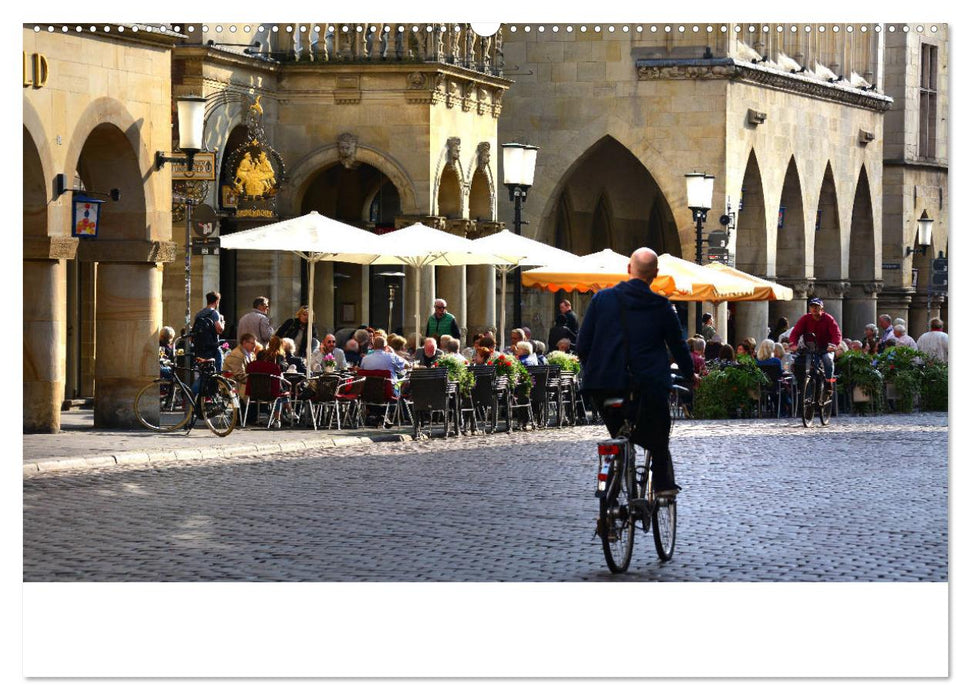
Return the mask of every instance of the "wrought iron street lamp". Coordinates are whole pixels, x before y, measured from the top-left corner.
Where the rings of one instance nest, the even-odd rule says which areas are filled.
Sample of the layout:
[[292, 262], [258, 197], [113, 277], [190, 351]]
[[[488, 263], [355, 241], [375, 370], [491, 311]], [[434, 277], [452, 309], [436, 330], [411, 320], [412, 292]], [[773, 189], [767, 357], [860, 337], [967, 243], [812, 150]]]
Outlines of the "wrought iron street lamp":
[[932, 238], [932, 229], [933, 219], [930, 219], [925, 209], [918, 220], [917, 241], [917, 247], [915, 248], [908, 246], [905, 252], [905, 256], [909, 256], [915, 252], [919, 252], [923, 255], [926, 255], [927, 248], [930, 246]]
[[[206, 98], [197, 96], [185, 96], [176, 99], [177, 105], [179, 137], [179, 149], [181, 155], [167, 156], [161, 151], [156, 151], [155, 170], [160, 170], [165, 163], [173, 163], [184, 164], [187, 172], [192, 170], [195, 155], [203, 148], [203, 136], [205, 117]], [[185, 333], [188, 333], [192, 325], [191, 292], [191, 230], [192, 208], [197, 202], [186, 195], [184, 199], [186, 228], [185, 235], [185, 297], [186, 301], [185, 320]]]
[[[514, 234], [522, 235], [521, 229], [523, 222], [521, 216], [523, 203], [533, 182], [535, 167], [539, 148], [535, 146], [513, 143], [502, 144], [503, 154], [503, 181], [509, 191], [510, 199], [514, 204]], [[514, 271], [514, 308], [513, 323], [516, 328], [522, 328], [522, 296], [521, 269], [518, 265]], [[505, 339], [498, 339], [498, 343], [503, 343]]]
[[[703, 225], [706, 220], [708, 211], [711, 209], [714, 183], [714, 176], [706, 173], [690, 172], [685, 175], [687, 194], [687, 203], [692, 212], [696, 228], [696, 264], [702, 265], [703, 259], [702, 252], [703, 240]], [[700, 334], [702, 326], [701, 318], [702, 314], [702, 304], [699, 300], [696, 304], [696, 332]]]
[[156, 151], [155, 170], [160, 170], [165, 163], [185, 163], [187, 171], [191, 171], [195, 155], [203, 148], [203, 138], [206, 98], [197, 96], [185, 96], [176, 99], [177, 106], [179, 134], [179, 143], [178, 150], [184, 155], [167, 156], [161, 151]]

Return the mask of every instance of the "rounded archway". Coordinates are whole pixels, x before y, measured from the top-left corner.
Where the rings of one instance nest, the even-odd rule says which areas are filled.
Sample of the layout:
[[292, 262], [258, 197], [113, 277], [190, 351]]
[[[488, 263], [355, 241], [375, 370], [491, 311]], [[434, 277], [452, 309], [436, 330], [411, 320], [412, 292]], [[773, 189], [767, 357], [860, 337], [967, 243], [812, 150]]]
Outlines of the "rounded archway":
[[462, 187], [460, 171], [449, 163], [442, 170], [439, 181], [437, 200], [437, 215], [449, 218], [462, 218]]
[[[397, 273], [404, 271], [401, 266], [364, 266], [347, 263], [324, 263], [316, 265], [314, 305], [320, 320], [317, 331], [359, 326], [372, 321], [391, 326], [391, 330], [402, 329], [404, 322], [404, 281]], [[299, 206], [301, 215], [314, 211], [321, 214], [380, 234], [395, 229], [395, 218], [402, 214], [401, 193], [391, 178], [377, 167], [364, 163], [348, 169], [340, 163], [332, 163], [312, 176], [307, 183]], [[301, 303], [305, 303], [309, 289], [307, 266], [303, 262], [300, 283]]]
[[115, 124], [103, 123], [95, 127], [88, 136], [81, 150], [76, 168], [74, 188], [102, 194], [118, 188], [120, 195], [119, 201], [108, 201], [102, 206], [98, 240], [144, 240], [148, 238], [144, 186], [136, 155], [124, 133]]

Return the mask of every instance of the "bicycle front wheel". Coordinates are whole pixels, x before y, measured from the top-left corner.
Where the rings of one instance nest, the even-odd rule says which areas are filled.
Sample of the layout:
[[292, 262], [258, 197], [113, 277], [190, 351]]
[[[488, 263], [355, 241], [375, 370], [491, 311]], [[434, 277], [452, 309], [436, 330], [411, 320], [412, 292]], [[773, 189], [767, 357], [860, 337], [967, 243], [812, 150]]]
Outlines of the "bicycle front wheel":
[[238, 419], [238, 401], [235, 390], [226, 378], [219, 376], [213, 376], [208, 379], [210, 385], [206, 396], [200, 397], [202, 416], [212, 432], [221, 437], [229, 435], [236, 426]]
[[802, 397], [802, 412], [801, 416], [804, 427], [810, 427], [813, 419], [817, 387], [814, 379], [810, 376], [805, 379]]
[[631, 489], [629, 482], [629, 472], [619, 464], [612, 477], [615, 482], [608, 485], [605, 496], [600, 502], [599, 532], [607, 565], [613, 573], [624, 573], [629, 566], [632, 555], [635, 528], [629, 505]]
[[833, 408], [833, 402], [835, 399], [835, 392], [827, 397], [826, 394], [826, 389], [823, 389], [820, 399], [818, 415], [819, 414], [820, 423], [825, 427], [829, 422]]
[[173, 432], [186, 426], [192, 418], [193, 406], [191, 397], [181, 384], [169, 379], [158, 379], [144, 387], [135, 395], [134, 410], [136, 418], [146, 428], [159, 432]]
[[653, 510], [652, 519], [653, 538], [658, 556], [663, 562], [671, 559], [674, 551], [676, 534], [676, 501], [673, 497], [658, 502]]

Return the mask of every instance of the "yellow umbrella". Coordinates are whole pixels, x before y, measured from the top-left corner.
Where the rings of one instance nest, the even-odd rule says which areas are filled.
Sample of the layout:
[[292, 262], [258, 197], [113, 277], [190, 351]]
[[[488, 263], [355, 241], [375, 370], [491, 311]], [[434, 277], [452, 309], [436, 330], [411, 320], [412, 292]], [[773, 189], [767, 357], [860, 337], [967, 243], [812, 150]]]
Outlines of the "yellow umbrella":
[[751, 294], [733, 298], [734, 301], [790, 301], [793, 297], [793, 290], [783, 285], [774, 283], [721, 263], [713, 262], [704, 268], [725, 273], [746, 281], [750, 281], [756, 286]]
[[[721, 301], [735, 298], [754, 292], [754, 284], [714, 270], [710, 270], [669, 254], [661, 254], [658, 261], [658, 274], [651, 286], [654, 291], [676, 301]], [[522, 272], [523, 286], [539, 287], [551, 291], [598, 291], [612, 286], [629, 278], [626, 267], [630, 258], [607, 249], [584, 257], [574, 264], [544, 267]]]

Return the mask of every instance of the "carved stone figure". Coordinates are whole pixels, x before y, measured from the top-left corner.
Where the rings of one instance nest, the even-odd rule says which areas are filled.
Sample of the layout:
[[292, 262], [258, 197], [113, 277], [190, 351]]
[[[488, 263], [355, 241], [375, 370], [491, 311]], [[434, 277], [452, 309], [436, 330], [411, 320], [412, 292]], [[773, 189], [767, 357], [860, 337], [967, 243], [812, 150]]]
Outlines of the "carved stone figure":
[[359, 165], [356, 159], [356, 154], [358, 143], [358, 139], [355, 135], [346, 132], [339, 135], [337, 143], [338, 147], [338, 153], [341, 164], [347, 169], [354, 169]]
[[476, 169], [480, 171], [487, 171], [491, 160], [491, 146], [490, 142], [480, 142], [477, 146], [477, 164]]
[[461, 139], [457, 137], [452, 137], [447, 139], [447, 165], [451, 166], [457, 169], [460, 167], [459, 159], [460, 157]]

